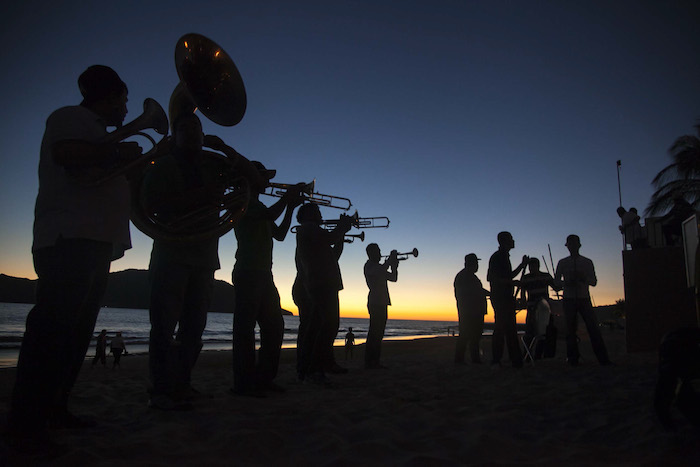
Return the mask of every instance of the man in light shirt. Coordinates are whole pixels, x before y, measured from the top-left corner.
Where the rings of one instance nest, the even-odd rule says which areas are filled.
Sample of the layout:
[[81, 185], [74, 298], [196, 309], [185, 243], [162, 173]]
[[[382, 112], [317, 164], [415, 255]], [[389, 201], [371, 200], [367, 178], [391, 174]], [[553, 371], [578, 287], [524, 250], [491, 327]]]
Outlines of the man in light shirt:
[[577, 340], [577, 319], [580, 314], [586, 326], [593, 349], [600, 364], [607, 365], [611, 364], [592, 306], [589, 291], [589, 286], [595, 286], [597, 282], [593, 262], [589, 259], [580, 255], [579, 252], [581, 245], [578, 235], [569, 235], [565, 244], [569, 250], [571, 255], [559, 261], [555, 274], [555, 285], [559, 288], [563, 288], [563, 307], [566, 323], [567, 362], [573, 366], [578, 366], [580, 355]]

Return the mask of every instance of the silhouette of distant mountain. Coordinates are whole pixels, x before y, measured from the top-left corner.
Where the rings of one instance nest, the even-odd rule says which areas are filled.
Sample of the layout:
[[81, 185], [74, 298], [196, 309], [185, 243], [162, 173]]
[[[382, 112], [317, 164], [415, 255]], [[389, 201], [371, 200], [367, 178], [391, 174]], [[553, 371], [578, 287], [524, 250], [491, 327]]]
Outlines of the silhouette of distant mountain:
[[[103, 301], [103, 306], [120, 308], [143, 309], [148, 309], [149, 305], [150, 288], [147, 270], [128, 269], [123, 271], [110, 273], [107, 289]], [[0, 274], [0, 302], [13, 303], [34, 303], [36, 284], [36, 280], [14, 277]], [[209, 311], [216, 312], [231, 313], [235, 305], [235, 295], [233, 286], [224, 281], [216, 280], [214, 284], [213, 293]], [[288, 310], [282, 310], [283, 314], [292, 315]]]

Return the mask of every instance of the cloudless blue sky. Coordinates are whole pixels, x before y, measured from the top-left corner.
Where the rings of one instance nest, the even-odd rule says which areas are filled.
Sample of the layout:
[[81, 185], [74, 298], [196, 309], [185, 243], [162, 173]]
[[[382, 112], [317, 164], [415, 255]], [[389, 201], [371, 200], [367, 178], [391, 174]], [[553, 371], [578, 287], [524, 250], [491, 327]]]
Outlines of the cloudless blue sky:
[[[485, 281], [488, 258], [497, 248], [496, 233], [511, 230], [517, 245], [510, 255], [515, 266], [522, 255], [547, 256], [550, 243], [555, 262], [567, 255], [564, 238], [572, 232], [582, 236], [582, 253], [596, 264], [599, 283], [592, 291], [596, 304], [607, 304], [624, 297], [621, 258], [616, 160], [621, 159], [622, 205], [643, 211], [653, 190], [649, 182], [670, 160], [666, 150], [679, 135], [692, 133], [700, 114], [700, 35], [697, 30], [700, 7], [698, 1], [348, 1], [203, 1], [41, 2], [31, 0], [7, 4], [1, 22], [3, 71], [0, 75], [0, 92], [6, 109], [0, 128], [2, 170], [0, 174], [0, 273], [35, 278], [30, 254], [39, 147], [47, 116], [58, 107], [80, 103], [76, 77], [90, 64], [111, 65], [129, 86], [129, 121], [139, 115], [144, 98], [153, 97], [165, 108], [178, 79], [173, 59], [176, 40], [187, 32], [199, 32], [220, 44], [236, 62], [248, 93], [248, 111], [240, 124], [229, 129], [204, 120], [205, 132], [217, 135], [248, 157], [277, 170], [276, 182], [290, 183], [316, 179], [317, 190], [350, 198], [362, 217], [387, 216], [392, 220], [389, 230], [366, 230], [366, 242], [347, 245], [341, 263], [346, 289], [340, 296], [345, 314], [363, 309], [367, 293], [362, 272], [366, 243], [378, 242], [383, 251], [420, 249], [420, 257], [402, 263], [397, 284], [391, 284], [392, 316], [456, 319], [452, 283], [466, 253], [475, 252], [482, 260], [479, 276]], [[284, 307], [294, 310], [290, 291], [294, 276], [294, 237], [291, 233], [283, 244], [275, 244], [274, 272]], [[147, 267], [152, 241], [132, 227], [133, 247], [111, 270]], [[221, 239], [219, 279], [230, 281], [236, 242], [232, 232]], [[336, 218], [340, 211], [323, 209], [324, 218]]]

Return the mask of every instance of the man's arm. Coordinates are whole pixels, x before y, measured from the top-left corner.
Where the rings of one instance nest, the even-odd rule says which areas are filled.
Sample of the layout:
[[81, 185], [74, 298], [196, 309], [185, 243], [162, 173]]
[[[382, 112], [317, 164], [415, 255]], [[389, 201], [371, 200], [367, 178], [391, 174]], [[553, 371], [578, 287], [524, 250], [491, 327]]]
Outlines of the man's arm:
[[134, 142], [127, 142], [112, 144], [106, 144], [94, 143], [78, 140], [64, 140], [54, 143], [51, 149], [52, 158], [55, 163], [67, 169], [96, 168], [105, 168], [122, 163], [129, 162], [137, 158], [141, 155], [142, 151], [139, 145]]

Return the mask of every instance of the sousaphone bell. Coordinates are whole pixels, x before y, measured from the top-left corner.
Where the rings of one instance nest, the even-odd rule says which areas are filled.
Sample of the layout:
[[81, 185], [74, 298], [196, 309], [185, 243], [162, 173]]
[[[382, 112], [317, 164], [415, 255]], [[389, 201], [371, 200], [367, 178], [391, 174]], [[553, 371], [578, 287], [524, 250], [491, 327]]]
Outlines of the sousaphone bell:
[[[147, 235], [155, 239], [180, 242], [198, 241], [221, 236], [231, 230], [236, 222], [245, 214], [250, 197], [249, 182], [237, 173], [234, 162], [225, 155], [218, 152], [203, 150], [201, 155], [207, 159], [201, 163], [215, 172], [208, 177], [216, 180], [216, 186], [221, 189], [219, 196], [206, 205], [193, 208], [172, 206], [153, 208], [159, 204], [148, 198], [153, 190], [149, 190], [149, 180], [154, 180], [156, 171], [150, 178], [149, 173], [156, 170], [163, 160], [160, 156], [132, 182], [132, 221], [137, 228]], [[183, 36], [178, 40], [175, 50], [175, 64], [180, 81], [171, 95], [169, 109], [171, 127], [183, 113], [192, 113], [198, 110], [211, 121], [223, 126], [233, 126], [240, 122], [246, 111], [247, 99], [243, 81], [232, 59], [219, 45], [202, 35], [191, 33]]]

